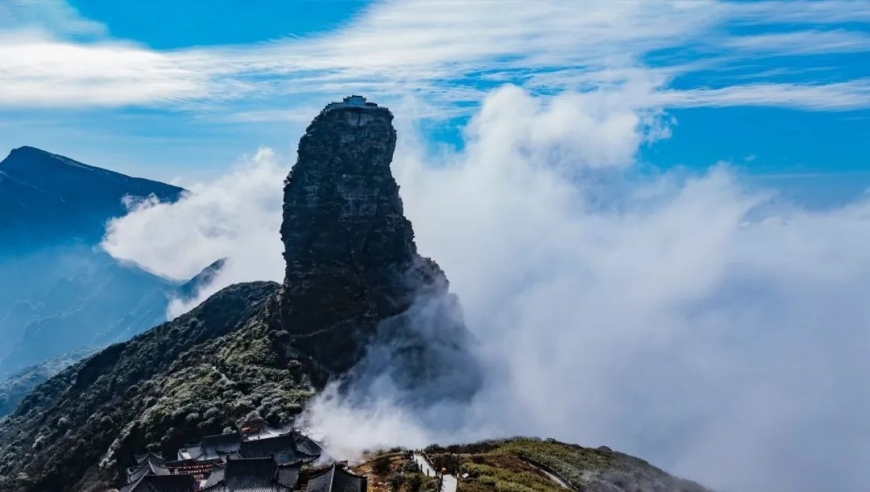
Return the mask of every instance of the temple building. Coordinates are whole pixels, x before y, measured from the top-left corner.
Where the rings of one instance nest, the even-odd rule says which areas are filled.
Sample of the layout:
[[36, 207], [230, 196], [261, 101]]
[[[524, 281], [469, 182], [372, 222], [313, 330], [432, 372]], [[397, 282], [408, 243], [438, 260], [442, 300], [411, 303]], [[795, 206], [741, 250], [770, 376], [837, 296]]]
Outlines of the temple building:
[[371, 109], [378, 108], [378, 104], [371, 102], [367, 102], [365, 97], [357, 95], [350, 95], [352, 96], [345, 97], [342, 102], [334, 102], [330, 103], [324, 108], [323, 112], [327, 112], [339, 108], [348, 108]]
[[[199, 443], [187, 445], [178, 451], [176, 460], [168, 461], [153, 452], [135, 456], [135, 464], [126, 469], [126, 481], [120, 492], [189, 492], [203, 490], [222, 492], [242, 491], [249, 492], [290, 492], [300, 490], [300, 483], [307, 484], [309, 475], [320, 481], [326, 480], [326, 476], [335, 471], [301, 468], [321, 458], [323, 451], [315, 441], [296, 431], [283, 432], [269, 428], [265, 422], [251, 421], [241, 427], [240, 432], [202, 437]], [[349, 472], [339, 472], [338, 484], [349, 481], [343, 477]], [[365, 492], [347, 490], [343, 492]]]
[[291, 492], [296, 490], [299, 477], [299, 467], [279, 467], [273, 458], [239, 459], [228, 458], [224, 467], [216, 469], [205, 483], [199, 490], [213, 492], [234, 492], [238, 491], [253, 492]]
[[139, 481], [142, 477], [150, 475], [152, 476], [171, 475], [170, 471], [165, 466], [165, 460], [161, 457], [152, 453], [147, 453], [143, 455], [136, 456], [136, 465], [132, 466], [127, 469], [127, 482], [131, 483]]
[[192, 492], [198, 490], [195, 478], [189, 475], [147, 475], [140, 478], [133, 483], [129, 484], [121, 489], [121, 492]]
[[313, 462], [321, 456], [322, 451], [319, 445], [309, 438], [297, 432], [278, 433], [267, 429], [254, 433], [234, 433], [202, 437], [201, 443], [185, 446], [178, 451], [178, 461], [202, 461], [219, 460], [225, 457], [246, 458], [259, 458], [274, 457], [278, 465], [287, 465]]
[[[136, 456], [136, 465], [127, 468], [126, 486], [121, 491], [126, 492], [129, 487], [130, 491], [134, 485], [156, 487], [156, 485], [150, 484], [152, 479], [141, 480], [146, 477], [165, 476], [184, 476], [189, 477], [197, 483], [201, 483], [210, 476], [214, 468], [224, 463], [219, 459], [198, 461], [194, 460], [167, 461], [153, 453]], [[167, 482], [173, 484], [177, 482]], [[154, 490], [163, 490], [157, 488]], [[146, 488], [144, 490], [152, 490]]]
[[308, 478], [306, 492], [366, 492], [367, 488], [367, 477], [356, 475], [333, 463], [331, 467], [318, 474], [313, 475]]
[[207, 476], [176, 473], [170, 462], [161, 463], [155, 455], [142, 456], [138, 466], [130, 469], [130, 483], [121, 488], [120, 492], [295, 492], [367, 492], [367, 478], [354, 474], [335, 463], [325, 468], [318, 469], [302, 468], [301, 464], [279, 466], [274, 458], [236, 458], [228, 456], [218, 463], [212, 464]]
[[206, 436], [201, 439], [200, 443], [186, 446], [178, 451], [178, 460], [194, 460], [199, 461], [220, 459], [221, 457], [238, 453], [242, 439], [242, 435], [238, 433]]

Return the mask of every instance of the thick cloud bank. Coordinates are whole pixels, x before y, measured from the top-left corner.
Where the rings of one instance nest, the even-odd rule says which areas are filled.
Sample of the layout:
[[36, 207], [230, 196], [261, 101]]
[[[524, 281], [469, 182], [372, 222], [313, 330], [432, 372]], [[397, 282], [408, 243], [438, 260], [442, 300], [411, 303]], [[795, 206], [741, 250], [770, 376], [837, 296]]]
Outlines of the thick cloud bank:
[[235, 283], [254, 280], [283, 280], [282, 249], [279, 234], [282, 217], [282, 197], [283, 181], [290, 168], [279, 166], [271, 149], [261, 149], [228, 174], [210, 183], [189, 185], [191, 193], [175, 204], [160, 203], [154, 200], [131, 204], [131, 213], [109, 223], [102, 245], [107, 252], [118, 259], [134, 262], [152, 273], [177, 281], [190, 279], [216, 260], [228, 258], [211, 284], [202, 289], [193, 300], [171, 302], [168, 315], [170, 319], [188, 311], [222, 288]]
[[[870, 200], [863, 199], [834, 210], [812, 211], [753, 187], [724, 164], [700, 173], [639, 174], [631, 168], [640, 144], [668, 136], [659, 114], [623, 105], [619, 92], [536, 98], [512, 86], [492, 93], [465, 131], [462, 151], [426, 152], [410, 122], [402, 129], [394, 169], [422, 253], [434, 257], [447, 272], [488, 367], [485, 389], [469, 404], [441, 403], [421, 409], [399, 403], [403, 396], [386, 384], [364, 405], [353, 404], [333, 391], [312, 404], [309, 422], [348, 450], [391, 444], [420, 445], [520, 434], [540, 435], [595, 446], [604, 444], [640, 456], [668, 470], [722, 490], [769, 491], [863, 490], [869, 481], [870, 390], [865, 383], [870, 370]], [[213, 290], [228, 282], [280, 277], [282, 262], [276, 230], [280, 219], [280, 185], [285, 169], [262, 157], [250, 170], [202, 188], [176, 206], [146, 204], [110, 227], [106, 249], [160, 273], [180, 279], [224, 255], [237, 265], [219, 278]]]

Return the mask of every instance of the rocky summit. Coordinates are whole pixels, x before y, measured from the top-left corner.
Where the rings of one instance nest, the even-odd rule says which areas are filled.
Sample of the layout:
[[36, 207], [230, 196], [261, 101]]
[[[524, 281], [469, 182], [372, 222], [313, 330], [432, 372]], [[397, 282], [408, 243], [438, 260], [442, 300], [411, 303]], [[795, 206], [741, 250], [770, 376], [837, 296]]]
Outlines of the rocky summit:
[[435, 262], [418, 255], [390, 167], [396, 136], [390, 111], [354, 97], [330, 105], [316, 117], [300, 143], [298, 160], [286, 182], [282, 238], [285, 244], [286, 278], [281, 286], [269, 283], [242, 284], [226, 288], [189, 313], [126, 342], [112, 346], [68, 368], [39, 386], [0, 425], [0, 491], [26, 492], [99, 491], [115, 483], [137, 453], [151, 451], [170, 458], [184, 443], [237, 428], [243, 422], [261, 418], [275, 427], [290, 424], [309, 398], [332, 380], [341, 379], [347, 392], [375, 378], [389, 378], [410, 394], [425, 395], [425, 400], [468, 397], [479, 387], [481, 376], [470, 347], [475, 343], [463, 323], [457, 299], [448, 292], [448, 281]]
[[299, 145], [297, 162], [286, 182], [284, 193], [284, 219], [281, 232], [285, 247], [286, 275], [281, 295], [281, 316], [297, 347], [315, 358], [321, 359], [333, 371], [345, 371], [355, 363], [379, 322], [408, 308], [419, 290], [446, 284], [443, 274], [434, 262], [420, 258], [416, 251], [411, 224], [404, 216], [397, 185], [389, 169], [397, 138], [390, 111], [382, 107], [345, 105], [324, 110], [308, 128]]
[[[435, 391], [446, 383], [466, 394], [474, 390], [480, 378], [474, 362], [468, 355], [468, 348], [473, 343], [458, 314], [458, 302], [448, 294], [448, 282], [441, 268], [432, 260], [418, 255], [411, 223], [404, 215], [399, 188], [389, 169], [397, 141], [391, 111], [353, 95], [342, 102], [328, 105], [313, 121], [300, 141], [297, 162], [286, 181], [284, 192], [284, 221], [280, 232], [285, 246], [286, 274], [280, 297], [281, 323], [290, 334], [292, 345], [304, 354], [321, 362], [328, 370], [339, 375], [356, 366], [373, 344], [392, 346], [390, 364], [378, 364], [378, 368], [390, 368], [398, 380], [407, 379], [408, 385], [432, 384]], [[427, 305], [425, 320], [421, 310], [410, 310], [415, 303]], [[438, 329], [418, 329], [434, 322]]]

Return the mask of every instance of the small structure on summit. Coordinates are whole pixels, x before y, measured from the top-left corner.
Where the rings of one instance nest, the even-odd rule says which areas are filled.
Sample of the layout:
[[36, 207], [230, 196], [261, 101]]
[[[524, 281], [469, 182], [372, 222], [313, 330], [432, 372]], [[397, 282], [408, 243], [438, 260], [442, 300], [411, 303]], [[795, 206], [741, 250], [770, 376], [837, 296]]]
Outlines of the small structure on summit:
[[334, 102], [330, 103], [324, 108], [323, 112], [327, 112], [339, 108], [357, 108], [364, 109], [368, 108], [371, 109], [378, 108], [378, 104], [371, 102], [367, 102], [365, 97], [357, 95], [350, 95], [352, 96], [345, 97], [342, 102]]
[[[395, 347], [389, 366], [355, 373], [350, 379], [367, 373], [391, 377], [402, 387], [431, 401], [441, 398], [464, 399], [474, 394], [482, 383], [482, 370], [471, 347], [476, 343], [461, 318], [458, 300], [449, 290], [449, 281], [435, 261], [418, 254], [411, 222], [404, 215], [403, 204], [390, 167], [398, 138], [391, 111], [354, 94], [337, 103], [329, 103], [307, 128], [298, 145], [297, 161], [285, 182], [283, 220], [280, 230], [286, 263], [284, 284], [278, 296], [277, 322], [289, 335], [287, 342], [301, 358], [315, 360], [320, 368], [337, 375], [347, 375], [363, 361], [371, 346]], [[426, 305], [427, 334], [413, 328], [415, 308]], [[360, 388], [369, 383], [356, 381], [353, 386]]]

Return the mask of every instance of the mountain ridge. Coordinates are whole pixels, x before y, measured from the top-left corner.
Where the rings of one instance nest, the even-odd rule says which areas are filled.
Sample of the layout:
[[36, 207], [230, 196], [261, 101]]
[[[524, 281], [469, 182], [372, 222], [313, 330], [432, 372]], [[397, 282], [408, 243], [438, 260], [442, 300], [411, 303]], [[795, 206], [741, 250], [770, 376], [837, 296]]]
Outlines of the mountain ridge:
[[165, 320], [170, 297], [175, 296], [175, 284], [127, 263], [119, 262], [98, 247], [109, 220], [127, 214], [127, 197], [147, 198], [152, 196], [164, 201], [175, 201], [187, 192], [181, 188], [96, 167], [33, 147], [14, 148], [0, 163], [0, 292], [6, 293], [0, 300], [0, 335], [6, 342], [0, 348], [0, 376], [9, 375], [24, 368], [85, 346], [102, 346], [125, 339]]
[[[286, 267], [284, 283], [253, 282], [226, 287], [188, 313], [119, 344], [115, 344], [61, 372], [35, 389], [0, 426], [0, 492], [98, 492], [117, 484], [138, 453], [151, 452], [170, 457], [182, 444], [235, 429], [244, 422], [261, 419], [276, 428], [292, 424], [311, 398], [330, 383], [338, 383], [342, 395], [366, 398], [370, 389], [388, 380], [417, 409], [448, 400], [466, 402], [482, 387], [482, 369], [475, 355], [476, 342], [465, 326], [457, 297], [450, 292], [447, 277], [434, 260], [418, 255], [410, 222], [404, 217], [398, 188], [389, 169], [396, 137], [391, 113], [356, 96], [329, 105], [312, 123], [300, 142], [298, 160], [286, 181], [283, 231]], [[479, 484], [497, 492], [538, 490], [491, 487], [499, 482], [488, 478]], [[637, 490], [618, 487], [601, 491]]]
[[[72, 237], [86, 242], [97, 243], [102, 236], [105, 222], [108, 218], [124, 215], [127, 211], [123, 200], [126, 195], [146, 198], [153, 195], [162, 201], [176, 201], [187, 191], [182, 188], [148, 179], [134, 177], [79, 162], [69, 158], [33, 147], [24, 146], [12, 150], [0, 163], [0, 172], [4, 177], [0, 182], [0, 229], [8, 231], [0, 240], [0, 249], [14, 248], [24, 242], [44, 243]], [[66, 214], [70, 208], [77, 210], [77, 215]]]
[[[403, 344], [390, 365], [401, 370], [405, 387], [443, 383], [444, 379], [463, 379], [470, 384], [453, 386], [462, 390], [450, 397], [464, 398], [476, 390], [480, 372], [463, 341], [471, 337], [455, 312], [446, 313], [458, 302], [448, 292], [446, 278], [434, 262], [417, 256], [410, 223], [402, 214], [398, 190], [389, 168], [395, 136], [390, 112], [383, 108], [369, 125], [339, 123], [347, 118], [361, 121], [367, 109], [341, 107], [325, 119], [314, 119], [307, 132], [321, 135], [330, 146], [312, 159], [303, 136], [298, 160], [287, 180], [285, 224], [281, 234], [288, 252], [288, 278], [282, 286], [268, 282], [230, 285], [189, 313], [120, 344], [113, 345], [58, 374], [25, 398], [14, 413], [0, 424], [0, 490], [55, 492], [71, 490], [97, 490], [110, 484], [135, 454], [146, 450], [170, 454], [187, 440], [217, 433], [246, 419], [261, 418], [276, 426], [289, 424], [312, 395], [329, 381], [349, 376], [351, 369], [366, 360], [369, 346]], [[446, 299], [430, 319], [446, 336], [426, 338], [407, 315], [417, 298]], [[334, 321], [342, 328], [321, 339], [322, 328], [333, 328]]]

